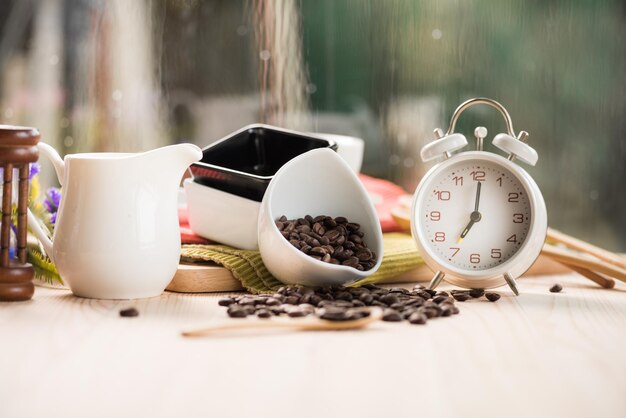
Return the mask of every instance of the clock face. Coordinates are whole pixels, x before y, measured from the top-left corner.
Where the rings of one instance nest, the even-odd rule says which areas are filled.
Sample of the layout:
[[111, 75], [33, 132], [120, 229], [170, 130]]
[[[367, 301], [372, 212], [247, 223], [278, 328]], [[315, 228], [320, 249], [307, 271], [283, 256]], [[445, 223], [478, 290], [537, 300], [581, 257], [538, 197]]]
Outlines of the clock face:
[[423, 184], [420, 200], [415, 203], [413, 217], [417, 222], [422, 243], [439, 265], [448, 266], [454, 270], [468, 272], [472, 271], [479, 272], [497, 267], [514, 257], [521, 248], [530, 230], [532, 212], [528, 192], [523, 183], [505, 166], [496, 162], [477, 159], [466, 159], [446, 166], [441, 170], [435, 170]]

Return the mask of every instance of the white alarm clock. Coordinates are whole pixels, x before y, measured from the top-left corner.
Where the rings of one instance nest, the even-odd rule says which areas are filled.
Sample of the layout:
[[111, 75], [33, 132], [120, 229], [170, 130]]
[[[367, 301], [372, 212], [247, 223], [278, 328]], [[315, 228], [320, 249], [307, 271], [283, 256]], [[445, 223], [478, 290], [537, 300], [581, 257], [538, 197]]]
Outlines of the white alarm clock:
[[[509, 114], [501, 104], [491, 99], [475, 98], [462, 103], [452, 115], [450, 125], [445, 135], [440, 129], [435, 130], [436, 140], [422, 147], [421, 158], [425, 162], [441, 157], [445, 159], [428, 171], [419, 184], [414, 194], [411, 211], [411, 228], [414, 239], [425, 262], [435, 273], [430, 285], [432, 290], [444, 279], [450, 283], [467, 288], [490, 288], [508, 284], [514, 293], [518, 294], [515, 280], [531, 266], [539, 255], [545, 240], [547, 228], [547, 213], [543, 197], [537, 185], [530, 175], [513, 161], [517, 160], [532, 165], [536, 164], [539, 155], [526, 143], [527, 131], [515, 134]], [[505, 157], [483, 150], [483, 140], [488, 134], [484, 127], [476, 127], [477, 150], [451, 154], [467, 146], [468, 142], [462, 134], [454, 132], [457, 119], [464, 110], [476, 104], [487, 104], [497, 109], [506, 121], [507, 133], [500, 133], [492, 140], [494, 145], [509, 155]]]

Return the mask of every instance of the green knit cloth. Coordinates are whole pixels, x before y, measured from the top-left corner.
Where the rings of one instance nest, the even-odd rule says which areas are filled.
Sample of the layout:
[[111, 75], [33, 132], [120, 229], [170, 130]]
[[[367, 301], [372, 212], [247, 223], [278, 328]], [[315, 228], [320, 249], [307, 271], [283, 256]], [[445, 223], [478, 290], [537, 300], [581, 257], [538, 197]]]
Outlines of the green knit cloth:
[[[270, 274], [264, 265], [259, 251], [253, 250], [242, 250], [223, 245], [182, 245], [181, 259], [186, 262], [213, 262], [221, 265], [230, 270], [235, 278], [240, 281], [245, 289], [252, 293], [267, 293], [275, 290], [284, 285]], [[377, 271], [373, 274], [352, 284], [352, 286], [359, 286], [364, 284], [375, 283], [413, 269], [424, 263], [410, 235], [398, 233], [385, 233], [383, 237], [384, 251], [382, 263]]]

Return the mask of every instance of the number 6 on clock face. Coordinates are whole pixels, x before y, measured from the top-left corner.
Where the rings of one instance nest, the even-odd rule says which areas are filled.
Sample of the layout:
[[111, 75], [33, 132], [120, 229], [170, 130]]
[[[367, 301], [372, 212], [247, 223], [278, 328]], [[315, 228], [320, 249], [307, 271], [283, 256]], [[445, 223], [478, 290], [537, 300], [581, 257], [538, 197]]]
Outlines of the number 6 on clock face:
[[547, 226], [547, 219], [544, 201], [536, 184], [526, 172], [514, 163], [496, 154], [474, 151], [460, 154], [437, 165], [426, 174], [417, 188], [412, 205], [412, 232], [421, 254], [432, 270], [445, 272], [447, 281], [464, 287], [485, 288], [503, 285], [505, 273], [515, 278], [524, 273], [536, 259], [542, 246]]

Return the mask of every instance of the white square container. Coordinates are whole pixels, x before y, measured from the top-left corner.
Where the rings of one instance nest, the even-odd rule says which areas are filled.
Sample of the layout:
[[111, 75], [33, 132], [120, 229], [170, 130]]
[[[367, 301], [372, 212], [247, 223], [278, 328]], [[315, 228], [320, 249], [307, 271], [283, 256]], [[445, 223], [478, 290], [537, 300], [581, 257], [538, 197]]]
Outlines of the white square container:
[[242, 249], [253, 250], [258, 249], [257, 231], [258, 225], [258, 214], [261, 203], [196, 183], [191, 179], [185, 179], [184, 185], [187, 201], [189, 223], [191, 228], [196, 234], [213, 241]]

